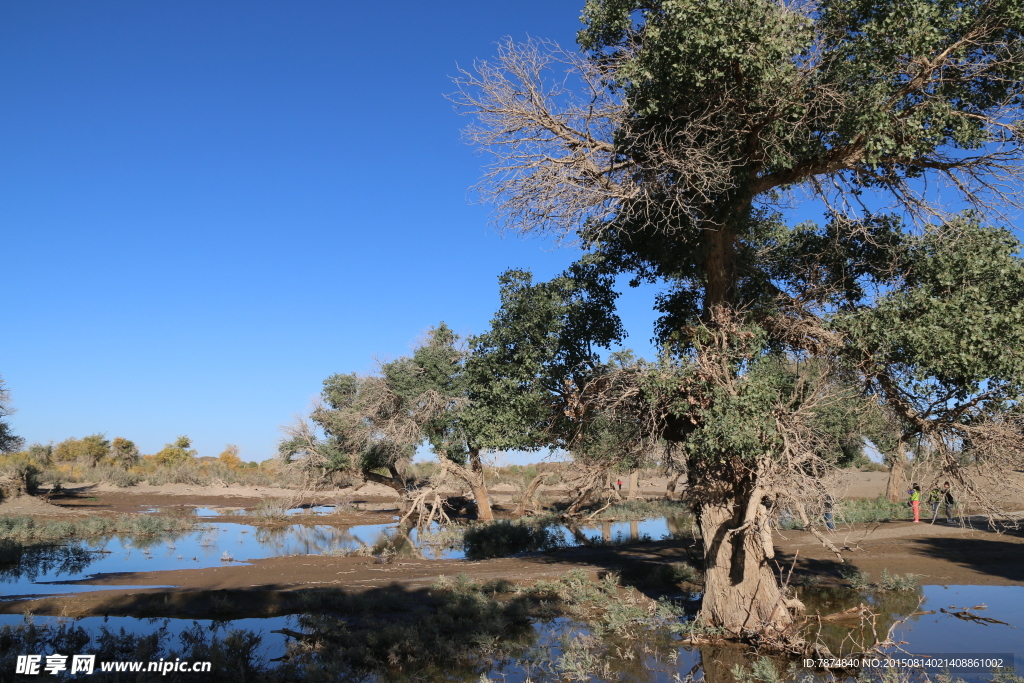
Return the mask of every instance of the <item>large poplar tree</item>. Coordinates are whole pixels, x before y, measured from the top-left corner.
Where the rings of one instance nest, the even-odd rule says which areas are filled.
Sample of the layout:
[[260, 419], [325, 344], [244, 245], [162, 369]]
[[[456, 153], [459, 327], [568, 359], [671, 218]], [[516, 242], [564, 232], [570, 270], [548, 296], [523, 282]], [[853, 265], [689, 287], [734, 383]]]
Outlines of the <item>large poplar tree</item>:
[[[813, 418], [835, 400], [836, 375], [859, 383], [898, 417], [906, 434], [925, 434], [952, 450], [977, 447], [980, 459], [996, 457], [998, 443], [1019, 455], [1021, 359], [1020, 343], [1024, 282], [1014, 240], [978, 220], [998, 221], [1018, 205], [1024, 137], [1024, 2], [1020, 0], [824, 0], [799, 4], [772, 0], [589, 0], [584, 9], [579, 54], [542, 42], [503, 45], [499, 58], [462, 75], [456, 100], [478, 117], [468, 137], [496, 157], [480, 187], [504, 228], [574, 240], [599, 255], [606, 272], [661, 284], [659, 335], [669, 354], [663, 367], [636, 380], [659, 434], [686, 445], [690, 490], [704, 540], [707, 582], [701, 618], [740, 636], [785, 635], [794, 620], [771, 567], [770, 509], [789, 497], [799, 506], [790, 478], [807, 475], [813, 491], [824, 436]], [[790, 224], [785, 211], [808, 197], [823, 211], [822, 223]], [[986, 279], [985, 260], [994, 254], [1001, 265], [996, 279]], [[976, 211], [958, 218], [944, 213], [948, 206]]]

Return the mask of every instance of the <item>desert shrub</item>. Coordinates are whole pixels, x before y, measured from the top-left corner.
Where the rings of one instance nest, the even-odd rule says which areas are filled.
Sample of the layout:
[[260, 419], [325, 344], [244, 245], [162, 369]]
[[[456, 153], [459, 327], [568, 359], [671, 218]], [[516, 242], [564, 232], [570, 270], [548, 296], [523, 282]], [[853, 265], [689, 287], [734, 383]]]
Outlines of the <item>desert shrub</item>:
[[259, 503], [249, 511], [249, 515], [259, 521], [266, 522], [279, 522], [288, 519], [288, 506], [277, 500], [264, 500]]
[[682, 501], [666, 500], [656, 500], [650, 501], [637, 499], [613, 504], [598, 514], [594, 519], [600, 521], [634, 521], [662, 517], [685, 518], [691, 517], [688, 504]]
[[837, 504], [835, 514], [836, 520], [847, 523], [884, 522], [894, 519], [906, 518], [908, 509], [906, 505], [892, 502], [883, 496], [873, 499], [844, 499]]
[[210, 479], [201, 465], [194, 461], [177, 460], [163, 466], [159, 466], [151, 470], [147, 478], [149, 485], [175, 484], [206, 485], [210, 484]]
[[537, 551], [555, 549], [565, 545], [562, 535], [551, 528], [550, 524], [527, 521], [496, 520], [492, 522], [473, 525], [466, 529], [463, 536], [463, 545], [468, 558], [475, 559], [505, 556], [528, 551]]
[[40, 480], [41, 468], [34, 458], [24, 451], [0, 456], [0, 498], [7, 496], [13, 497], [22, 493], [32, 492], [38, 487]]
[[763, 657], [754, 661], [749, 668], [739, 664], [735, 665], [731, 671], [736, 683], [782, 683], [786, 681], [796, 680], [796, 664], [791, 664], [787, 669], [780, 669], [779, 663], [767, 657]]
[[169, 466], [194, 461], [198, 451], [191, 448], [192, 443], [190, 437], [183, 435], [176, 438], [174, 442], [165, 444], [165, 447], [152, 456], [153, 462], [159, 465]]
[[849, 581], [851, 588], [859, 590], [867, 588], [870, 584], [870, 576], [867, 572], [859, 570], [855, 567], [847, 564], [839, 565], [839, 572], [842, 577]]
[[893, 574], [883, 568], [880, 581], [874, 586], [880, 590], [906, 592], [915, 591], [918, 587], [920, 575], [908, 573], [903, 575]]

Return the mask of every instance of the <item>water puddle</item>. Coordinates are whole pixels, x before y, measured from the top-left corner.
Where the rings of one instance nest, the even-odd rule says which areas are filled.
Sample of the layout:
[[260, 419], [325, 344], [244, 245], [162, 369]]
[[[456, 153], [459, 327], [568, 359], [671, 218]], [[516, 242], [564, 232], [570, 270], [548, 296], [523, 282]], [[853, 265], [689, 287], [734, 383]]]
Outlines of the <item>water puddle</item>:
[[225, 523], [208, 523], [193, 531], [161, 536], [115, 536], [54, 546], [29, 547], [25, 551], [17, 565], [0, 569], [0, 590], [5, 596], [96, 591], [98, 586], [67, 584], [108, 573], [127, 573], [217, 567], [229, 563], [283, 556], [314, 554], [358, 548], [375, 541], [380, 532], [368, 528], [348, 529], [325, 525], [309, 525], [297, 524], [271, 528]]
[[[180, 649], [183, 633], [197, 630], [207, 637], [214, 636], [222, 638], [234, 630], [245, 630], [257, 634], [260, 639], [258, 653], [265, 661], [283, 656], [286, 652], [287, 635], [272, 632], [284, 629], [295, 630], [299, 628], [297, 615], [268, 618], [237, 619], [226, 621], [191, 619], [116, 617], [87, 617], [72, 619], [64, 617], [39, 616], [25, 617], [21, 615], [0, 614], [0, 628], [15, 629], [30, 623], [35, 627], [42, 630], [63, 628], [67, 630], [77, 628], [84, 630], [95, 644], [103, 635], [104, 631], [111, 634], [145, 637], [156, 634], [172, 649]], [[78, 654], [94, 654], [97, 649], [86, 646]]]
[[[460, 532], [447, 531], [434, 524], [425, 531], [397, 526], [397, 522], [340, 527], [327, 524], [290, 524], [279, 526], [253, 526], [244, 523], [241, 516], [238, 522], [205, 522], [195, 530], [159, 536], [114, 536], [59, 545], [28, 548], [17, 565], [0, 569], [0, 592], [8, 596], [81, 592], [100, 589], [96, 586], [72, 584], [101, 574], [208, 568], [280, 556], [330, 554], [390, 555], [431, 560], [465, 558]], [[669, 538], [678, 533], [679, 525], [673, 518], [659, 518], [641, 521], [606, 523], [573, 528], [553, 527], [567, 546], [598, 543], [610, 544]], [[174, 511], [202, 518], [222, 518], [246, 513], [242, 508], [176, 507]], [[317, 506], [296, 510], [300, 514], [330, 514], [334, 506]]]
[[[874, 623], [868, 623], [856, 617], [843, 621], [814, 625], [808, 632], [809, 637], [817, 637], [835, 654], [854, 652], [872, 644], [875, 638], [883, 640], [891, 629], [892, 640], [900, 646], [887, 651], [893, 654], [961, 655], [1008, 654], [1015, 658], [1012, 664], [1018, 672], [1024, 671], [1024, 594], [1024, 586], [928, 585], [916, 591], [896, 592], [862, 592], [845, 589], [804, 590], [801, 594], [809, 613], [832, 614], [864, 604], [880, 615]], [[956, 674], [967, 679], [967, 674]]]
[[[649, 631], [632, 640], [623, 640], [614, 629], [598, 631], [566, 617], [536, 619], [526, 630], [507, 634], [503, 655], [491, 661], [485, 651], [472, 671], [437, 670], [415, 676], [423, 681], [481, 680], [481, 675], [510, 682], [584, 680], [654, 683], [678, 681], [690, 674], [702, 675], [706, 683], [736, 683], [732, 671], [735, 666], [748, 667], [759, 659], [748, 648], [731, 646], [684, 647], [666, 631]], [[902, 620], [891, 632], [901, 644], [900, 656], [1013, 653], [1018, 673], [1024, 666], [1020, 645], [1024, 643], [1017, 622], [1024, 613], [1024, 586], [925, 586], [919, 591], [902, 594], [860, 593], [850, 590], [805, 590], [804, 600], [810, 608], [829, 611], [865, 602], [882, 615], [876, 626], [887, 632], [894, 620]], [[97, 617], [69, 620], [50, 617], [32, 617], [34, 626], [74, 625], [88, 633], [92, 641], [81, 652], [98, 652], [104, 633], [159, 634], [173, 648], [199, 633], [223, 639], [236, 628], [251, 631], [259, 636], [253, 651], [266, 664], [288, 652], [290, 637], [273, 631], [285, 629], [299, 634], [326, 624], [322, 616], [290, 616], [265, 619], [239, 619], [221, 622], [211, 620], [110, 618]], [[770, 680], [826, 682], [835, 680], [830, 675], [801, 667], [798, 661], [791, 675], [785, 673], [794, 662], [781, 659], [770, 663], [780, 675]], [[964, 608], [1010, 625], [969, 621], [940, 611]], [[832, 637], [846, 638], [863, 627], [848, 624], [821, 635], [823, 642]], [[955, 677], [974, 683], [992, 680], [990, 671], [956, 672]], [[17, 627], [26, 621], [21, 615], [0, 615], [0, 626]], [[858, 680], [879, 680], [881, 672], [876, 670]], [[343, 617], [340, 622], [358, 624], [360, 617]], [[327, 649], [327, 658], [343, 651]], [[367, 681], [387, 679], [368, 676]]]
[[[202, 518], [233, 517], [246, 517], [253, 516], [254, 510], [249, 508], [225, 506], [215, 507], [180, 505], [169, 506], [149, 507], [139, 511], [144, 514], [159, 514], [173, 516], [194, 516]], [[288, 516], [297, 516], [302, 515], [323, 516], [334, 515], [340, 511], [339, 506], [331, 504], [317, 505], [307, 505], [281, 510]]]

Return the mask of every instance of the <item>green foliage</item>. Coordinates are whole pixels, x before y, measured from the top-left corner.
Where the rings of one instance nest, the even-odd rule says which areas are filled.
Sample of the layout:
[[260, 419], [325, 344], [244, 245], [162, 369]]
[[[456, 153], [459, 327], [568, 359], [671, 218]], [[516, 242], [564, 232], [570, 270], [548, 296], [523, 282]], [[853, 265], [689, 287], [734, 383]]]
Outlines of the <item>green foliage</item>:
[[111, 461], [116, 465], [126, 469], [128, 469], [138, 464], [140, 458], [139, 451], [134, 442], [122, 437], [116, 437], [110, 444], [109, 452]]
[[111, 442], [102, 434], [94, 434], [80, 439], [70, 438], [58, 444], [53, 451], [52, 458], [57, 461], [69, 462], [79, 460], [89, 465], [95, 466], [110, 454]]
[[663, 517], [672, 517], [680, 523], [688, 524], [692, 520], [689, 504], [683, 501], [663, 500], [632, 500], [613, 503], [593, 518], [593, 520], [624, 521], [642, 520]]
[[599, 259], [585, 258], [561, 275], [547, 282], [534, 283], [530, 272], [511, 269], [499, 276], [501, 303], [488, 331], [470, 340], [471, 350], [466, 366], [472, 401], [469, 413], [484, 443], [495, 449], [534, 449], [546, 446], [564, 446], [573, 430], [567, 423], [564, 411], [552, 410], [552, 405], [564, 404], [567, 391], [583, 386], [590, 378], [606, 370], [597, 352], [599, 348], [607, 349], [621, 342], [625, 334], [613, 306], [618, 293], [613, 290], [614, 278], [602, 272]]
[[910, 400], [924, 419], [958, 419], [967, 404], [982, 410], [997, 410], [1024, 394], [1024, 262], [1018, 255], [1022, 245], [1006, 230], [982, 226], [976, 217], [969, 215], [908, 240], [902, 285], [880, 298], [874, 306], [835, 314], [831, 324], [849, 340], [846, 352], [854, 362], [868, 359], [886, 379], [897, 384], [905, 400]]
[[856, 590], [861, 590], [865, 589], [871, 585], [870, 576], [867, 571], [862, 571], [851, 565], [847, 564], [843, 564], [839, 566], [839, 572], [842, 577], [849, 581], [850, 587]]
[[796, 678], [797, 665], [793, 662], [788, 669], [782, 672], [774, 661], [765, 656], [754, 661], [749, 668], [741, 665], [736, 665], [730, 670], [736, 683], [782, 683]]
[[887, 522], [896, 519], [906, 519], [909, 510], [905, 504], [892, 502], [883, 496], [879, 496], [875, 499], [846, 499], [839, 502], [836, 507], [835, 517], [839, 521], [852, 524], [857, 523]]
[[920, 575], [908, 573], [903, 575], [895, 574], [890, 573], [887, 569], [883, 569], [880, 582], [876, 585], [878, 589], [887, 591], [910, 592], [917, 590], [919, 583]]
[[152, 456], [154, 462], [162, 466], [168, 466], [184, 464], [194, 461], [197, 451], [191, 448], [191, 439], [184, 435], [176, 438], [174, 442], [166, 444], [164, 448]]

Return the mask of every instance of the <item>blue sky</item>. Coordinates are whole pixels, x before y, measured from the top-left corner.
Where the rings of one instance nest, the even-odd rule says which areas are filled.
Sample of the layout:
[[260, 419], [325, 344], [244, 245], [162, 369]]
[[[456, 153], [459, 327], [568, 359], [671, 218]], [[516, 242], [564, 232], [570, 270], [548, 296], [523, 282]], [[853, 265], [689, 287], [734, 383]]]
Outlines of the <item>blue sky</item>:
[[[180, 434], [189, 434], [202, 455], [217, 455], [226, 443], [237, 443], [248, 461], [273, 456], [281, 425], [307, 410], [325, 377], [336, 372], [372, 372], [375, 359], [405, 355], [426, 329], [442, 320], [464, 335], [484, 331], [498, 302], [497, 274], [510, 267], [529, 267], [543, 280], [562, 270], [576, 254], [543, 241], [499, 236], [488, 224], [488, 209], [470, 202], [483, 159], [461, 141], [462, 119], [444, 97], [459, 66], [493, 55], [500, 38], [545, 37], [572, 46], [583, 0], [359, 3], [321, 1], [115, 2], [107, 0], [0, 1], [0, 233], [3, 245], [0, 368], [18, 412], [12, 420], [16, 434], [41, 443], [100, 432], [133, 439], [149, 454]], [[652, 292], [626, 291], [619, 305], [633, 349], [650, 356]]]
[[[99, 432], [134, 439], [149, 454], [179, 434], [189, 434], [202, 455], [217, 455], [226, 443], [238, 443], [246, 460], [272, 456], [281, 425], [305, 410], [329, 373], [373, 370], [373, 358], [404, 355], [424, 330], [442, 320], [464, 334], [483, 331], [497, 305], [497, 274], [509, 267], [530, 267], [543, 279], [566, 267], [574, 253], [542, 241], [499, 236], [488, 224], [488, 209], [469, 200], [483, 160], [460, 140], [466, 122], [443, 97], [458, 66], [492, 55], [500, 38], [548, 37], [570, 45], [578, 25], [580, 1], [400, 2], [377, 6], [346, 2], [129, 2], [57, 0], [43, 3], [0, 2], [0, 232], [3, 236], [3, 333], [0, 337], [0, 371], [13, 395], [15, 433], [42, 442]], [[635, 348], [650, 349], [650, 297], [628, 292], [622, 306]]]

